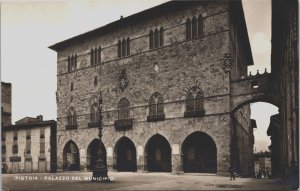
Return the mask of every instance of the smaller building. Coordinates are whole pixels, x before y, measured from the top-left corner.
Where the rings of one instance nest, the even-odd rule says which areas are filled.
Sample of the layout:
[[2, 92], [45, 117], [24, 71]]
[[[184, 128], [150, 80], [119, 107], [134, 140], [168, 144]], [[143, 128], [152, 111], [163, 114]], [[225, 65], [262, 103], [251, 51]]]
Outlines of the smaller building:
[[34, 172], [56, 172], [56, 126], [56, 121], [52, 120], [43, 121], [43, 117], [44, 116], [40, 115], [35, 118], [30, 117], [26, 117], [16, 122], [15, 125], [10, 125], [2, 127], [2, 173], [20, 173], [25, 172], [29, 173]]
[[268, 152], [267, 151], [263, 152], [255, 153], [254, 156], [255, 175], [256, 177], [259, 173], [259, 176], [267, 177], [271, 175], [271, 171], [272, 167], [271, 162], [271, 152]]

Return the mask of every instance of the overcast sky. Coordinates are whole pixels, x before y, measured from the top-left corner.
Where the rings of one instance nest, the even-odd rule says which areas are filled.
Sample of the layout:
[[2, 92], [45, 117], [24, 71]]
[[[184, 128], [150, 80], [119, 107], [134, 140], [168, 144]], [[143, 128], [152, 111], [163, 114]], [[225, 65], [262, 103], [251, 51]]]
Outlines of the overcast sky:
[[[1, 81], [12, 83], [12, 123], [26, 116], [34, 117], [41, 114], [47, 119], [56, 119], [56, 103], [55, 99], [56, 83], [56, 53], [46, 47], [58, 42], [99, 27], [119, 19], [122, 14], [125, 17], [162, 3], [167, 1], [163, 0], [100, 0], [96, 1], [5, 1], [1, 3]], [[251, 46], [255, 65], [248, 68], [253, 74], [258, 69], [263, 72], [265, 67], [270, 72], [271, 32], [271, 0], [245, 0], [243, 3]], [[251, 105], [252, 113], [251, 117], [257, 120], [258, 129], [255, 132], [256, 146], [256, 150], [266, 150], [268, 145], [270, 144], [269, 137], [266, 137], [266, 130], [269, 124], [270, 116], [278, 112], [276, 107], [266, 103], [256, 103]]]

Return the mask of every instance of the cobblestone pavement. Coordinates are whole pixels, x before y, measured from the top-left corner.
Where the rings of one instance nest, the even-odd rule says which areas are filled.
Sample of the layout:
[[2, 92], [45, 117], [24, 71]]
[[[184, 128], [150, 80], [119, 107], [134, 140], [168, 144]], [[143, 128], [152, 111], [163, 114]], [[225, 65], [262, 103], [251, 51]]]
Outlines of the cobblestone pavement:
[[92, 172], [66, 172], [53, 174], [47, 173], [15, 174], [6, 174], [2, 175], [2, 187], [4, 191], [11, 191], [15, 190], [19, 191], [23, 190], [34, 191], [57, 191], [98, 190], [290, 190], [291, 188], [287, 183], [277, 179], [265, 179], [243, 178], [238, 178], [231, 182], [228, 177], [217, 176], [213, 174], [208, 174], [188, 173], [179, 175], [175, 175], [168, 173], [142, 173], [120, 172], [110, 172], [109, 175], [112, 179], [111, 183], [102, 183], [92, 182], [88, 179], [92, 176]]

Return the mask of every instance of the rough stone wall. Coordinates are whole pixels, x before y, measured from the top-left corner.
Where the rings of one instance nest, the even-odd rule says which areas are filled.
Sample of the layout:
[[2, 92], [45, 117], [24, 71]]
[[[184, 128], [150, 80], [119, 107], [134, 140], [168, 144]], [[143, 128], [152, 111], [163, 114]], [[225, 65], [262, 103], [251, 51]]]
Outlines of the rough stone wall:
[[11, 83], [7, 83], [1, 82], [1, 99], [2, 103], [1, 104], [1, 108], [3, 108], [1, 115], [1, 119], [2, 123], [3, 126], [10, 125], [11, 123], [11, 107], [12, 109], [11, 102]]
[[253, 149], [250, 149], [254, 146], [253, 145], [251, 141], [251, 137], [253, 133], [250, 128], [252, 128], [251, 125], [250, 116], [251, 112], [249, 104], [236, 111], [233, 117], [233, 121], [236, 132], [236, 134], [237, 138], [235, 143], [233, 143], [236, 147], [237, 145], [238, 154], [238, 158], [232, 160], [239, 160], [239, 165], [238, 169], [240, 173], [244, 174], [248, 174], [250, 170], [250, 166], [252, 157]]
[[[10, 162], [10, 157], [14, 156], [18, 156], [21, 157], [21, 162], [19, 162], [19, 172], [24, 172], [24, 162], [25, 160], [24, 155], [26, 144], [26, 129], [22, 129], [18, 130], [15, 131], [18, 131], [18, 154], [13, 154], [12, 152], [13, 140], [14, 130], [9, 130], [5, 131], [5, 142], [6, 148], [5, 161], [7, 165], [8, 169], [8, 173], [12, 173], [12, 162]], [[38, 172], [38, 158], [40, 155], [40, 127], [35, 127], [30, 129], [31, 133], [31, 154], [30, 154], [32, 158], [32, 172]], [[50, 156], [51, 152], [50, 147], [50, 126], [46, 126], [48, 127], [43, 127], [45, 130], [45, 148], [46, 168], [47, 172], [50, 172]]]
[[[224, 72], [223, 67], [224, 54], [229, 52], [229, 26], [227, 4], [223, 2], [212, 2], [201, 6], [179, 12], [156, 17], [135, 25], [125, 27], [94, 39], [88, 39], [81, 43], [67, 48], [58, 52], [58, 100], [57, 123], [58, 130], [57, 134], [58, 142], [57, 146], [58, 168], [62, 168], [63, 149], [68, 140], [73, 140], [77, 145], [80, 151], [80, 159], [81, 169], [86, 169], [86, 152], [89, 144], [97, 135], [97, 128], [88, 128], [90, 109], [93, 103], [99, 99], [100, 91], [103, 99], [104, 117], [103, 140], [107, 153], [107, 161], [110, 171], [113, 165], [113, 152], [115, 144], [122, 136], [126, 136], [132, 140], [137, 150], [137, 160], [138, 170], [145, 171], [145, 163], [144, 150], [147, 142], [154, 134], [160, 134], [167, 139], [172, 149], [172, 172], [181, 169], [181, 144], [188, 135], [196, 131], [202, 131], [212, 137], [216, 144], [217, 150], [217, 170], [219, 174], [227, 173], [230, 162], [230, 120], [229, 74]], [[201, 88], [204, 94], [204, 102], [205, 116], [198, 118], [183, 118], [187, 91], [194, 86]], [[117, 109], [119, 101], [123, 98], [128, 98], [131, 107], [130, 115], [133, 120], [133, 129], [125, 131], [115, 131], [114, 122], [118, 117]], [[165, 121], [157, 122], [147, 122], [149, 97], [155, 92], [159, 92], [163, 96], [164, 104]], [[200, 14], [204, 17], [204, 36], [198, 39], [186, 41], [185, 36], [185, 22], [187, 18], [191, 18]], [[148, 37], [150, 29], [164, 27], [164, 46], [157, 49], [149, 50]], [[117, 59], [117, 41], [127, 37], [131, 38], [131, 55], [125, 58]], [[70, 107], [74, 107], [77, 114], [78, 130], [66, 130], [67, 118], [67, 112]], [[90, 49], [98, 46], [102, 46], [102, 63], [95, 66], [90, 66]], [[78, 57], [78, 70], [67, 74], [67, 66], [66, 57], [76, 53]], [[121, 69], [125, 69], [129, 83], [124, 92], [119, 88], [118, 73]], [[99, 79], [98, 86], [93, 83], [96, 75]], [[74, 91], [70, 90], [71, 83], [74, 83]]]

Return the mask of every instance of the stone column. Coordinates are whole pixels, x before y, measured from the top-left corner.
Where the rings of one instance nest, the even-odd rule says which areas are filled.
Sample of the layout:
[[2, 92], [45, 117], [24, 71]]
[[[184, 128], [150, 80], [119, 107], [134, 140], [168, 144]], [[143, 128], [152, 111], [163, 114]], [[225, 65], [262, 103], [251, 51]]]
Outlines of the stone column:
[[137, 152], [137, 171], [140, 172], [146, 172], [147, 170], [147, 156], [144, 155], [144, 151], [143, 146], [138, 146], [137, 149], [138, 147]]
[[114, 162], [113, 155], [112, 147], [108, 147], [107, 150], [107, 162], [106, 160], [107, 164], [107, 170], [112, 171], [114, 171], [113, 166]]
[[180, 153], [179, 144], [172, 144], [172, 173], [174, 174], [178, 174], [182, 172], [182, 157]]
[[80, 171], [87, 171], [87, 169], [86, 164], [87, 166], [86, 159], [86, 154], [85, 149], [80, 149]]

